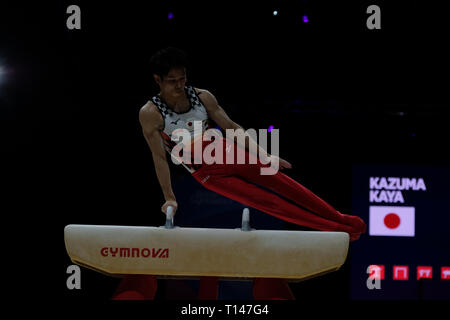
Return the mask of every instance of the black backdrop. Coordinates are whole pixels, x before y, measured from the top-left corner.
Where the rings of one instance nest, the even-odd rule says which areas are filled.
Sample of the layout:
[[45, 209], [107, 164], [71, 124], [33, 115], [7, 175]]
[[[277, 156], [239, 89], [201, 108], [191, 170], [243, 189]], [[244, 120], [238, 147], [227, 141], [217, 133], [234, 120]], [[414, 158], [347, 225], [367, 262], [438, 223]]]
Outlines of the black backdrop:
[[[349, 3], [326, 1], [300, 1], [295, 4], [192, 3], [159, 5], [149, 2], [110, 3], [106, 1], [52, 1], [45, 3], [2, 2], [1, 18], [1, 63], [13, 68], [0, 88], [2, 143], [1, 153], [4, 165], [6, 217], [15, 219], [9, 225], [19, 230], [14, 238], [27, 245], [21, 249], [12, 248], [12, 255], [26, 260], [39, 271], [39, 283], [55, 283], [55, 293], [65, 289], [65, 270], [67, 263], [62, 240], [62, 227], [68, 223], [117, 224], [161, 224], [163, 217], [158, 212], [163, 199], [153, 169], [150, 153], [142, 136], [137, 118], [139, 109], [157, 90], [147, 69], [148, 58], [157, 50], [170, 44], [188, 51], [192, 66], [187, 78], [192, 85], [210, 90], [233, 119], [246, 128], [263, 128], [272, 125], [280, 129], [281, 156], [294, 164], [289, 174], [343, 211], [349, 211], [351, 206], [351, 166], [358, 163], [447, 164], [448, 66], [444, 10], [438, 6], [415, 1], [376, 2], [382, 9], [382, 30], [368, 30], [365, 25], [367, 2]], [[81, 7], [82, 30], [68, 30], [66, 9], [72, 3]], [[335, 280], [345, 287], [346, 268]], [[310, 18], [307, 24], [299, 23], [304, 13]], [[173, 12], [175, 19], [167, 20], [168, 12]], [[280, 12], [275, 18], [271, 13], [275, 8]], [[184, 173], [176, 168], [174, 176]]]

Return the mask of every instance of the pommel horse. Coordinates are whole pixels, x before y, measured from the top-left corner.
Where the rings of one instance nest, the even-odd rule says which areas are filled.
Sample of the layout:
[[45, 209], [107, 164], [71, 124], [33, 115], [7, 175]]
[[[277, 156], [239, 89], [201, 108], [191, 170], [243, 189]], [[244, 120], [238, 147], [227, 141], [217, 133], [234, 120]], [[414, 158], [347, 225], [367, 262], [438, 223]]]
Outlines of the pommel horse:
[[188, 228], [174, 226], [172, 207], [168, 207], [165, 225], [160, 227], [91, 225], [67, 225], [64, 231], [66, 251], [74, 263], [111, 276], [142, 275], [152, 275], [159, 278], [194, 279], [201, 277], [215, 277], [222, 280], [251, 280], [257, 278], [285, 279], [289, 281], [301, 281], [338, 270], [346, 260], [349, 243], [349, 234], [342, 232], [303, 231], [257, 230], [250, 228], [249, 208], [243, 210], [241, 229]]

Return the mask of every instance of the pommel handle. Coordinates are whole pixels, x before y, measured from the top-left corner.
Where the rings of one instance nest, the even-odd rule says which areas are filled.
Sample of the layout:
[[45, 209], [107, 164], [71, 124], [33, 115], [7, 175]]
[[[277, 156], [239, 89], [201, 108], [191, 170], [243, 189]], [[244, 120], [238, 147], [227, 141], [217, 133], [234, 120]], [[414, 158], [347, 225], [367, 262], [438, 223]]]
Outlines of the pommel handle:
[[168, 206], [167, 209], [166, 216], [166, 220], [165, 227], [166, 229], [170, 229], [174, 228], [173, 217], [174, 217], [173, 208], [172, 206]]
[[251, 230], [250, 225], [249, 209], [248, 208], [244, 208], [242, 216], [242, 226], [241, 230], [244, 231], [249, 231]]

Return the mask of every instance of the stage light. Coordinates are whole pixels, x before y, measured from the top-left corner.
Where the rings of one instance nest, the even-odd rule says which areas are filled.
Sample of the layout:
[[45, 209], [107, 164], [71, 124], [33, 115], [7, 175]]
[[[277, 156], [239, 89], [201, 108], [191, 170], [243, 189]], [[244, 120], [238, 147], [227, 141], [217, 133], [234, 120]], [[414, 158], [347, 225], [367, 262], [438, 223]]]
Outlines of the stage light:
[[276, 10], [273, 11], [273, 16], [277, 16], [278, 15], [278, 11]]
[[273, 124], [272, 126], [271, 124], [268, 129], [268, 132], [271, 132], [274, 128]]
[[168, 15], [168, 19], [171, 20], [174, 18], [174, 14], [171, 12], [169, 12]]
[[302, 18], [303, 23], [308, 23], [309, 21], [308, 17], [307, 17], [305, 14]]

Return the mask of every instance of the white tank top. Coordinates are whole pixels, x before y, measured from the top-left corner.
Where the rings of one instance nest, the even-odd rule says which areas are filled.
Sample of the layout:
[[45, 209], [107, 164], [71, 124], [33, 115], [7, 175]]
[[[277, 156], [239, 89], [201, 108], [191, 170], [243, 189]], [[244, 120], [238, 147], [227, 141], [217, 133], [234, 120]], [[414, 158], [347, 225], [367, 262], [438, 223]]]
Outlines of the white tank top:
[[[185, 90], [190, 106], [187, 112], [178, 113], [169, 108], [165, 102], [161, 98], [160, 94], [153, 97], [152, 101], [156, 106], [162, 115], [164, 123], [164, 127], [161, 133], [167, 151], [170, 153], [172, 149], [177, 143], [171, 140], [172, 134], [176, 129], [187, 129], [193, 138], [194, 132], [194, 121], [202, 121], [202, 133], [209, 128], [208, 119], [208, 115], [205, 107], [192, 86], [186, 86]], [[195, 171], [200, 166], [192, 164], [192, 165], [189, 164], [187, 169], [191, 172]]]

